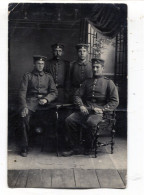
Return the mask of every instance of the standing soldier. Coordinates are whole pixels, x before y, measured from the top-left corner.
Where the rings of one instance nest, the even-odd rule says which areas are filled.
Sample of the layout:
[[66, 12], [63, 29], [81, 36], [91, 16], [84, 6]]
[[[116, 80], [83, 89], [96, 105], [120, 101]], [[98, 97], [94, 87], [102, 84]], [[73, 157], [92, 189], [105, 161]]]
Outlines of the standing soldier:
[[60, 103], [66, 103], [68, 101], [69, 85], [69, 62], [65, 60], [62, 59], [64, 47], [62, 44], [57, 43], [51, 46], [52, 48], [53, 54], [53, 58], [47, 61], [46, 71], [51, 74], [53, 78], [55, 83], [58, 90], [58, 97], [57, 102]]
[[89, 150], [91, 146], [91, 144], [93, 132], [97, 126], [97, 124], [101, 121], [103, 117], [103, 113], [106, 111], [112, 111], [118, 106], [119, 102], [118, 92], [116, 87], [112, 80], [109, 79], [103, 76], [104, 62], [102, 59], [93, 58], [92, 61], [93, 78], [85, 80], [81, 86], [75, 93], [74, 98], [74, 102], [78, 109], [78, 111], [73, 113], [68, 117], [66, 119], [66, 123], [67, 131], [66, 133], [69, 144], [70, 149], [68, 151], [64, 152], [63, 153], [64, 156], [69, 156], [73, 154], [75, 154], [79, 152], [78, 148], [79, 142], [78, 144], [77, 133], [82, 125], [85, 130], [85, 147], [86, 153], [89, 153]]
[[71, 65], [70, 77], [72, 92], [72, 96], [73, 96], [75, 91], [79, 88], [83, 81], [85, 81], [87, 79], [92, 77], [92, 69], [90, 64], [87, 59], [88, 53], [88, 44], [86, 44], [80, 43], [82, 44], [77, 44], [76, 46], [78, 57], [77, 61], [73, 62]]
[[44, 108], [45, 107], [57, 98], [58, 94], [55, 84], [51, 75], [43, 71], [45, 63], [46, 57], [42, 56], [35, 56], [33, 57], [34, 63], [34, 68], [32, 72], [29, 72], [25, 74], [24, 75], [20, 86], [19, 93], [20, 112], [21, 118], [20, 123], [20, 127], [21, 141], [20, 139], [21, 147], [21, 155], [26, 158], [28, 151], [28, 147], [29, 133], [29, 125], [30, 119], [33, 113]]

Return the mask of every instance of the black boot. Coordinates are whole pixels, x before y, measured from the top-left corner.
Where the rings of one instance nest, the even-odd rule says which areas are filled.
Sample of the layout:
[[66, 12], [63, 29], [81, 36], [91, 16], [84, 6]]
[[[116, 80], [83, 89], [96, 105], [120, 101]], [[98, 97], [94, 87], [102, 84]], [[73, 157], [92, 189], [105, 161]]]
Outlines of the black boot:
[[70, 150], [62, 152], [62, 156], [67, 157], [71, 156], [75, 154], [74, 151], [75, 150]]
[[23, 157], [27, 157], [28, 153], [28, 148], [26, 147], [22, 147], [21, 150], [20, 155]]
[[92, 150], [89, 148], [85, 148], [84, 153], [84, 155], [90, 155]]
[[70, 149], [66, 151], [62, 152], [62, 156], [67, 157], [74, 155], [78, 155], [82, 153], [81, 152], [80, 148], [73, 148], [71, 149]]

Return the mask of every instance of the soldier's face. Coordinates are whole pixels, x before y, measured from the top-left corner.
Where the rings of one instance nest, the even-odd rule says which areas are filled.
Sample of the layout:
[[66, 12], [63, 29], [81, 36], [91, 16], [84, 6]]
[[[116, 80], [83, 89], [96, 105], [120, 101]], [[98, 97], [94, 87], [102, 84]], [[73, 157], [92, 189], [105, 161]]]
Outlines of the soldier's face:
[[93, 64], [92, 66], [93, 74], [94, 76], [98, 76], [103, 74], [104, 67], [100, 64]]
[[85, 60], [87, 56], [88, 52], [87, 49], [86, 49], [82, 47], [83, 48], [78, 49], [78, 58], [81, 60]]
[[44, 68], [45, 62], [43, 61], [37, 60], [34, 65], [37, 71], [42, 72]]
[[55, 48], [53, 52], [54, 56], [56, 59], [60, 59], [63, 54], [63, 50], [60, 48]]

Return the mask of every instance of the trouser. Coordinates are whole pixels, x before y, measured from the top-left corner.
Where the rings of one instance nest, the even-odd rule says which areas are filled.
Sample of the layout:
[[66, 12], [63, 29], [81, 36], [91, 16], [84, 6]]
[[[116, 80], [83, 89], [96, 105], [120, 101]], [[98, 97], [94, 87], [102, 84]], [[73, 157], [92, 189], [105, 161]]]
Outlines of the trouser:
[[82, 128], [84, 134], [85, 140], [85, 148], [90, 148], [91, 146], [92, 141], [94, 132], [96, 129], [97, 125], [102, 119], [102, 114], [89, 114], [88, 116], [84, 116], [82, 113], [78, 112], [74, 112], [74, 113], [70, 115], [70, 116], [66, 118], [65, 122], [66, 126], [66, 139], [69, 144], [69, 148], [70, 147], [73, 149], [78, 147], [79, 143], [78, 132], [79, 134], [80, 128]]
[[20, 117], [19, 130], [20, 138], [19, 143], [20, 147], [28, 147], [29, 138], [30, 130], [30, 124], [29, 124], [31, 116], [32, 116], [33, 112], [29, 110], [28, 114], [24, 117]]

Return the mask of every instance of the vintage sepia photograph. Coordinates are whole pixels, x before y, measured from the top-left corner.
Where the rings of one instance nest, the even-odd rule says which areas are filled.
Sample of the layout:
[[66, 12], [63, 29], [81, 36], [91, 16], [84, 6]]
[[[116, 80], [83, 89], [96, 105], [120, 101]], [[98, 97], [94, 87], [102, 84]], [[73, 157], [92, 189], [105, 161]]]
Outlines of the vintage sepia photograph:
[[96, 189], [100, 188], [123, 189], [127, 187], [127, 78], [128, 73], [127, 58], [128, 49], [127, 36], [127, 12], [128, 8], [127, 4], [117, 3], [10, 3], [8, 6], [8, 147], [7, 160], [8, 166], [7, 175], [9, 188], [37, 188], [60, 189]]

